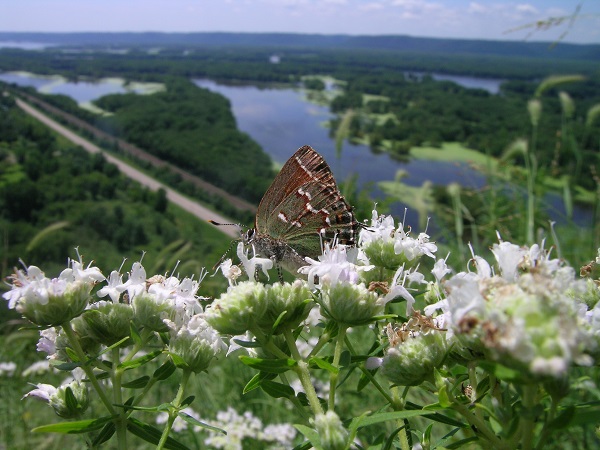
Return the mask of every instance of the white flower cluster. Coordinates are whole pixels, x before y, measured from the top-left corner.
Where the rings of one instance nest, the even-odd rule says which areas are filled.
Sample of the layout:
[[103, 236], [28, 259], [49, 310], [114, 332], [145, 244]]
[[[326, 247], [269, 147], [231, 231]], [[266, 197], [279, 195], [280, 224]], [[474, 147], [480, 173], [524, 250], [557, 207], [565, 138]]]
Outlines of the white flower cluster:
[[[292, 425], [285, 423], [264, 426], [261, 420], [248, 411], [241, 415], [230, 407], [225, 411], [218, 412], [215, 420], [205, 420], [193, 409], [188, 407], [181, 411], [196, 419], [227, 432], [226, 434], [194, 425], [194, 432], [205, 432], [209, 434], [203, 443], [210, 448], [232, 450], [242, 450], [244, 440], [249, 439], [260, 441], [263, 448], [271, 450], [288, 449], [293, 447], [293, 441], [296, 436], [296, 430]], [[177, 432], [188, 429], [190, 424], [177, 416], [173, 425], [173, 430]], [[161, 424], [165, 423], [168, 417], [167, 412], [157, 415], [156, 423]]]
[[497, 263], [498, 273], [481, 257], [473, 255], [475, 271], [457, 273], [442, 284], [447, 296], [439, 302], [425, 308], [425, 313], [431, 316], [441, 312], [437, 319], [448, 329], [448, 337], [462, 357], [485, 358], [519, 370], [529, 377], [563, 377], [573, 364], [588, 365], [593, 362], [592, 356], [598, 352], [600, 321], [594, 320], [600, 313], [597, 292], [591, 306], [582, 301], [589, 289], [598, 289], [576, 277], [574, 269], [558, 259], [550, 259], [550, 253], [537, 244], [530, 247], [520, 247], [512, 243], [500, 241], [491, 248]]

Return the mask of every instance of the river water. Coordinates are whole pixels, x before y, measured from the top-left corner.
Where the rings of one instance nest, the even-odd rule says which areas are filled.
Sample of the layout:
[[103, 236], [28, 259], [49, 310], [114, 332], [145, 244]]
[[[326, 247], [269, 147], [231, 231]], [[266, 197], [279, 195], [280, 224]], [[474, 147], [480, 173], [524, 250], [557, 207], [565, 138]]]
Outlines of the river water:
[[[342, 181], [356, 174], [359, 188], [368, 189], [374, 198], [383, 198], [384, 194], [377, 186], [377, 182], [393, 180], [400, 169], [408, 174], [402, 181], [411, 186], [421, 186], [426, 180], [443, 186], [456, 181], [463, 186], [480, 187], [486, 184], [484, 176], [465, 164], [423, 160], [397, 161], [385, 153], [374, 154], [368, 146], [345, 143], [340, 156], [336, 154], [335, 143], [323, 123], [333, 117], [328, 108], [307, 101], [302, 90], [289, 88], [261, 87], [250, 85], [224, 85], [208, 79], [195, 79], [196, 85], [221, 94], [229, 99], [239, 129], [249, 134], [279, 164], [283, 164], [301, 145], [310, 145], [323, 155], [331, 167], [337, 180]], [[44, 77], [17, 72], [0, 74], [0, 80], [21, 85], [32, 86], [42, 92], [68, 95], [83, 104], [107, 94], [127, 92], [127, 88], [113, 79], [100, 80], [96, 82], [72, 82], [56, 77]], [[435, 74], [438, 79], [447, 79], [469, 87], [488, 89], [491, 93], [497, 90], [502, 80], [488, 80], [469, 77], [460, 77]], [[576, 208], [576, 222], [588, 226], [591, 222], [591, 212], [584, 208]], [[560, 198], [554, 196], [549, 199], [559, 221], [564, 209]], [[402, 216], [406, 205], [398, 201], [391, 205], [392, 211], [396, 216]], [[416, 213], [409, 211], [408, 222], [417, 224]]]

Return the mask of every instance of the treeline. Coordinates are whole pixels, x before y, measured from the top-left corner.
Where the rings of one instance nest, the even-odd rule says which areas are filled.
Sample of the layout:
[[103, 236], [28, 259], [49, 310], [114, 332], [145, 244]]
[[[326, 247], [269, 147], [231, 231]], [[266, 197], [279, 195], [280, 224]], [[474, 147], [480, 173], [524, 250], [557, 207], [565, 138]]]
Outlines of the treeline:
[[167, 90], [152, 95], [118, 94], [105, 96], [95, 102], [97, 106], [114, 114], [97, 118], [95, 122], [98, 127], [139, 146], [155, 156], [172, 163], [230, 192], [257, 204], [273, 177], [270, 158], [262, 150], [259, 145], [246, 134], [239, 131], [231, 111], [229, 101], [220, 95], [198, 87], [188, 80], [168, 77], [165, 81]]
[[[137, 259], [147, 250], [145, 262], [160, 272], [173, 269], [177, 257], [189, 260], [192, 266], [180, 267], [182, 273], [197, 273], [201, 266], [213, 266], [229, 243], [210, 226], [170, 209], [164, 191], [152, 192], [120, 174], [117, 168], [98, 154], [92, 155], [77, 147], [62, 143], [44, 126], [30, 118], [16, 106], [12, 97], [0, 94], [0, 217], [0, 228], [3, 238], [1, 254], [1, 277], [6, 277], [20, 259], [57, 269], [64, 266], [67, 256], [75, 257], [74, 247], [78, 246], [84, 255], [93, 255], [98, 265], [118, 268], [124, 256]], [[165, 248], [170, 248], [169, 256], [162, 253]]]
[[[551, 74], [564, 74], [571, 73], [594, 74], [597, 70], [597, 57], [573, 59], [557, 58], [549, 48], [545, 57], [530, 58], [526, 56], [482, 54], [459, 54], [447, 52], [427, 53], [412, 51], [395, 51], [383, 49], [331, 49], [257, 46], [244, 48], [234, 47], [210, 48], [166, 48], [152, 54], [143, 48], [131, 48], [122, 55], [100, 50], [78, 50], [66, 53], [59, 49], [50, 49], [34, 52], [11, 48], [0, 49], [0, 70], [25, 70], [42, 74], [59, 74], [75, 79], [80, 76], [96, 78], [110, 74], [140, 80], [160, 80], [164, 75], [272, 82], [297, 82], [303, 75], [328, 74], [342, 79], [351, 74], [358, 74], [412, 71], [470, 75], [484, 77], [529, 80], [539, 79]], [[270, 63], [270, 57], [275, 54], [279, 56], [279, 64]]]
[[[382, 73], [379, 77], [373, 75], [348, 77], [343, 94], [332, 101], [331, 110], [340, 114], [349, 109], [356, 111], [349, 126], [350, 136], [368, 141], [374, 147], [380, 146], [384, 140], [392, 142], [391, 151], [399, 156], [407, 154], [411, 147], [424, 145], [439, 146], [442, 142], [455, 141], [498, 158], [516, 138], [530, 138], [532, 130], [531, 118], [527, 108], [528, 101], [534, 98], [538, 83], [517, 81], [507, 82], [502, 85], [500, 95], [493, 95], [482, 89], [468, 89], [451, 82], [434, 80], [430, 77], [407, 77], [401, 74]], [[553, 165], [560, 169], [560, 173], [569, 173], [575, 155], [570, 147], [577, 145], [587, 166], [599, 165], [600, 140], [600, 117], [596, 121], [589, 115], [595, 105], [600, 104], [600, 76], [594, 76], [585, 80], [552, 87], [539, 96], [543, 106], [537, 126], [537, 146], [540, 165]], [[561, 103], [559, 92], [566, 93], [573, 105], [572, 117], [565, 117], [564, 107]], [[595, 186], [592, 174], [588, 172], [588, 177], [577, 181], [590, 189]], [[566, 124], [574, 141], [563, 143]], [[334, 130], [342, 119], [337, 118], [333, 124]], [[370, 99], [365, 94], [381, 96]], [[380, 120], [387, 114], [387, 120]]]

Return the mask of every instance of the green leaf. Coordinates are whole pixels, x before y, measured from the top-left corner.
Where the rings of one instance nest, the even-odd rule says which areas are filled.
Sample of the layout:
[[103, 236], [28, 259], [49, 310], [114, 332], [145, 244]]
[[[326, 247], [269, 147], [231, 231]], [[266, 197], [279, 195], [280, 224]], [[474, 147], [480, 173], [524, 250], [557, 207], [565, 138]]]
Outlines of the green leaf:
[[361, 373], [360, 377], [357, 384], [357, 392], [359, 392], [363, 390], [371, 381], [371, 380], [365, 373]]
[[577, 408], [573, 418], [570, 425], [583, 425], [592, 424], [597, 425], [600, 421], [600, 409], [596, 408]]
[[272, 397], [277, 398], [289, 398], [294, 397], [295, 393], [294, 389], [287, 385], [280, 383], [272, 381], [267, 380], [263, 380], [260, 386], [263, 390], [266, 393]]
[[[154, 445], [158, 444], [162, 435], [161, 431], [150, 425], [131, 417], [129, 417], [127, 421], [127, 428], [131, 433], [148, 442]], [[187, 447], [171, 437], [168, 437], [164, 448], [174, 450], [189, 450]]]
[[187, 366], [187, 364], [183, 358], [173, 353], [168, 353], [171, 359], [175, 365], [176, 366], [180, 368], [186, 368]]
[[76, 411], [78, 408], [78, 403], [70, 386], [67, 386], [65, 390], [65, 402], [68, 410], [71, 411]]
[[150, 377], [146, 375], [138, 378], [134, 380], [122, 384], [122, 387], [130, 389], [141, 389], [147, 386], [148, 383], [150, 379]]
[[340, 361], [339, 365], [342, 367], [347, 367], [351, 364], [352, 360], [352, 357], [349, 351], [345, 350], [346, 351], [343, 351], [340, 357]]
[[207, 424], [196, 419], [188, 414], [184, 412], [180, 411], [177, 415], [187, 422], [195, 426], [199, 426], [206, 429], [220, 433], [225, 434], [226, 436], [227, 432], [226, 431], [217, 427]]
[[[369, 416], [359, 417], [358, 419], [354, 419], [353, 422], [358, 421], [357, 428], [361, 428], [375, 424], [388, 421], [393, 421], [406, 419], [414, 417], [423, 416], [430, 414], [432, 414], [427, 411], [419, 410], [404, 410], [400, 411], [377, 413]], [[351, 429], [353, 425], [349, 425], [349, 429]]]
[[339, 373], [339, 369], [335, 367], [331, 364], [323, 359], [318, 357], [311, 357], [309, 360], [309, 364], [315, 365], [322, 369], [326, 370], [331, 373], [335, 374]]
[[95, 438], [92, 443], [94, 448], [98, 447], [98, 446], [107, 441], [115, 434], [116, 428], [114, 422], [108, 422], [103, 428], [100, 432]]
[[478, 436], [472, 436], [467, 438], [466, 438], [452, 443], [445, 446], [445, 448], [452, 450], [455, 449], [464, 448], [466, 444], [473, 442], [475, 442], [479, 440]]
[[280, 374], [292, 369], [292, 368], [298, 364], [295, 360], [287, 358], [288, 359], [268, 359], [254, 358], [247, 356], [243, 355], [239, 357], [239, 358], [242, 363], [246, 365], [255, 369], [260, 370], [264, 372]]
[[277, 376], [275, 374], [263, 372], [259, 372], [258, 374], [254, 375], [251, 379], [246, 385], [243, 390], [243, 395], [255, 389], [259, 388], [261, 383], [265, 380], [271, 380]]
[[517, 370], [509, 368], [498, 363], [483, 360], [478, 362], [478, 366], [490, 373], [494, 375], [499, 379], [504, 381], [516, 383], [522, 383], [527, 381], [523, 376], [521, 372]]
[[77, 354], [72, 348], [66, 346], [65, 351], [71, 360], [76, 363], [80, 362], [79, 356]]
[[128, 370], [132, 369], [137, 368], [153, 360], [158, 356], [162, 354], [161, 349], [156, 351], [152, 352], [145, 355], [136, 359], [119, 364], [119, 369], [124, 370]]
[[386, 441], [381, 450], [388, 450], [392, 449], [393, 442], [397, 435], [404, 427], [404, 426], [395, 429], [388, 437]]
[[135, 345], [139, 347], [143, 346], [143, 342], [141, 337], [133, 321], [130, 321], [130, 331], [131, 337]]
[[32, 432], [41, 433], [77, 434], [86, 433], [100, 429], [113, 419], [113, 416], [106, 416], [101, 418], [78, 421], [61, 422], [59, 423], [40, 426], [33, 429]]
[[552, 421], [548, 423], [547, 428], [553, 430], [560, 429], [568, 427], [575, 416], [576, 412], [576, 408], [572, 405], [567, 407], [556, 416]]
[[297, 424], [292, 425], [304, 436], [307, 438], [316, 450], [323, 450], [321, 443], [320, 437], [316, 430], [303, 425]]
[[168, 378], [176, 371], [176, 367], [172, 360], [169, 359], [157, 369], [155, 371], [153, 374], [153, 378], [160, 381], [164, 380]]
[[190, 395], [182, 401], [180, 407], [183, 409], [191, 405], [195, 398], [195, 396], [191, 395]]

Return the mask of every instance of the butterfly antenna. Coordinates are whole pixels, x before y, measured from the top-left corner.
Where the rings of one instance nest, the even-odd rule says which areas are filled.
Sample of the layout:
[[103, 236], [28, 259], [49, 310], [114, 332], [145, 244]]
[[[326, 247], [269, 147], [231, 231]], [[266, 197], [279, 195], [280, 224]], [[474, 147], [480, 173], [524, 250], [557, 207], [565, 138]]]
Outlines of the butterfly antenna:
[[[237, 239], [232, 241], [231, 242], [225, 253], [222, 256], [212, 268], [212, 271], [216, 271], [217, 269], [223, 262], [235, 244], [239, 243], [241, 241]], [[238, 225], [236, 224], [222, 224], [225, 225]]]

